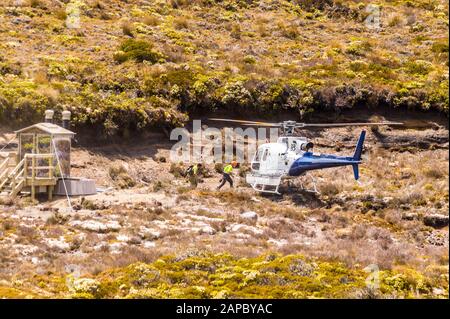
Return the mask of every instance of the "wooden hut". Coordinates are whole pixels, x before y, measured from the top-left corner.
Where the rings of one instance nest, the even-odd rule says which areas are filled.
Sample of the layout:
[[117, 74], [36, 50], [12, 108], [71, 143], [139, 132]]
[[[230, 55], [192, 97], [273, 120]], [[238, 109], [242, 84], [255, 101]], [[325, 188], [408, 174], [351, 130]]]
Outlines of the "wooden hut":
[[71, 141], [75, 134], [71, 131], [55, 124], [46, 122], [47, 123], [40, 123], [27, 127], [15, 132], [18, 140], [18, 149], [16, 155], [16, 163], [15, 167], [11, 167], [11, 158], [0, 160], [0, 194], [5, 193], [13, 198], [22, 191], [29, 190], [34, 200], [36, 193], [48, 193], [49, 199], [51, 199], [53, 194], [54, 188], [58, 181], [61, 177], [65, 178], [70, 176]]

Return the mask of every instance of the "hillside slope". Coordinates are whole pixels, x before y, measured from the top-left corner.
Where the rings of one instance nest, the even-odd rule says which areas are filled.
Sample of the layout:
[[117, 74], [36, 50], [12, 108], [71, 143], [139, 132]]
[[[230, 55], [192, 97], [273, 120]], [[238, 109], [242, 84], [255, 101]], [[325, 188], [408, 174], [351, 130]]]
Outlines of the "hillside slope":
[[[289, 188], [284, 182], [281, 196], [269, 196], [256, 193], [245, 181], [245, 165], [235, 172], [235, 189], [216, 190], [220, 177], [213, 164], [205, 166], [198, 189], [191, 189], [187, 180], [180, 174], [188, 167], [168, 163], [172, 143], [161, 134], [152, 139], [142, 138], [133, 143], [111, 144], [85, 148], [75, 147], [72, 151], [72, 176], [82, 176], [95, 179], [97, 185], [106, 190], [95, 195], [72, 199], [73, 211], [69, 209], [66, 197], [58, 197], [51, 201], [33, 202], [26, 196], [13, 201], [0, 199], [0, 298], [305, 298], [448, 298], [449, 276], [449, 235], [448, 222], [449, 202], [448, 129], [406, 130], [382, 127], [376, 132], [368, 130], [359, 183], [355, 182], [350, 168], [323, 170], [314, 172], [320, 194], [303, 191], [299, 184], [312, 187], [307, 178], [292, 180]], [[354, 148], [355, 132], [344, 128], [333, 128], [310, 133], [317, 152], [351, 154]], [[378, 287], [366, 283], [370, 274], [378, 269]]]
[[45, 108], [69, 109], [73, 112], [75, 124], [79, 127], [88, 125], [102, 131], [105, 135], [122, 134], [158, 125], [172, 126], [185, 122], [189, 113], [217, 110], [246, 112], [250, 114], [271, 114], [283, 110], [290, 110], [302, 116], [311, 112], [332, 111], [359, 106], [428, 109], [448, 114], [448, 2], [443, 0], [396, 1], [378, 0], [379, 7], [370, 6], [371, 1], [248, 0], [222, 1], [216, 0], [172, 1], [116, 0], [111, 1], [5, 0], [0, 5], [0, 124], [23, 125], [40, 119]]

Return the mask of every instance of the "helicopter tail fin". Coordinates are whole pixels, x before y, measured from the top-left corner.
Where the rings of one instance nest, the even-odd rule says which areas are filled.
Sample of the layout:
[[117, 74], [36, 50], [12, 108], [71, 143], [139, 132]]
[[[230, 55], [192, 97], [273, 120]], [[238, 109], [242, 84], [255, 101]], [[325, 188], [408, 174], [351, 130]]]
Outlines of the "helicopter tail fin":
[[[353, 158], [353, 160], [358, 161], [360, 161], [364, 143], [365, 138], [366, 134], [366, 131], [362, 130], [364, 131], [362, 131], [356, 146], [355, 152]], [[355, 176], [356, 178], [356, 173]]]
[[[366, 134], [366, 131], [362, 130], [361, 134], [357, 143], [355, 151], [353, 156], [353, 160], [356, 161], [361, 161], [361, 158], [363, 147]], [[359, 168], [358, 164], [352, 164], [355, 181], [359, 179]]]

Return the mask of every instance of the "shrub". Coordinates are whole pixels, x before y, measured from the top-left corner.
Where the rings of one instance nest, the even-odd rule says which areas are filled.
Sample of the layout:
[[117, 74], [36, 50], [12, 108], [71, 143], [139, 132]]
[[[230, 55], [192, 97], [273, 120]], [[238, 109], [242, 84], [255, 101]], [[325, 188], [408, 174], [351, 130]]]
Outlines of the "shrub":
[[134, 37], [133, 31], [134, 33], [134, 28], [132, 24], [131, 23], [127, 21], [128, 22], [123, 22], [121, 26], [124, 35], [126, 35], [132, 37]]
[[400, 16], [396, 15], [394, 16], [389, 20], [388, 25], [391, 27], [399, 26], [402, 22], [402, 20]]
[[325, 183], [320, 186], [320, 190], [321, 194], [327, 196], [331, 196], [336, 195], [340, 193], [340, 190], [338, 186], [332, 183]]
[[124, 165], [118, 164], [120, 165], [112, 165], [109, 169], [109, 175], [118, 187], [123, 189], [135, 186], [136, 184], [135, 180], [131, 177]]
[[415, 60], [417, 61], [413, 61], [405, 63], [405, 67], [408, 73], [413, 74], [425, 75], [429, 73], [431, 71], [432, 65], [430, 62], [422, 60]]
[[234, 24], [231, 29], [230, 35], [235, 39], [240, 39], [241, 37], [241, 30], [239, 25], [238, 24]]
[[245, 56], [243, 60], [245, 62], [243, 63], [250, 64], [256, 64], [256, 62], [257, 62], [255, 57], [251, 55], [246, 55], [248, 56]]
[[[1, 197], [0, 198], [0, 205], [6, 206], [10, 206], [14, 205], [14, 200], [10, 197], [5, 197], [7, 198]], [[6, 224], [6, 221], [5, 222]]]
[[58, 19], [62, 20], [66, 20], [67, 16], [67, 14], [65, 10], [61, 8], [59, 8], [55, 10], [55, 15]]
[[437, 53], [448, 53], [449, 51], [449, 44], [447, 43], [443, 43], [435, 42], [437, 43], [433, 43], [432, 48], [432, 52]]
[[65, 216], [58, 212], [54, 212], [46, 221], [46, 224], [49, 225], [60, 225], [64, 224], [69, 220], [69, 216]]
[[189, 27], [189, 23], [187, 18], [185, 17], [177, 17], [173, 22], [175, 28], [179, 30], [180, 29], [188, 29]]
[[371, 50], [371, 45], [369, 42], [365, 41], [354, 41], [347, 47], [346, 52], [346, 53], [354, 55], [361, 56], [365, 55], [365, 53]]
[[297, 5], [304, 10], [309, 11], [307, 12], [312, 12], [316, 10], [323, 10], [334, 5], [334, 1], [332, 0], [292, 0], [290, 1]]
[[41, 1], [43, 0], [30, 0], [29, 5], [34, 8], [44, 8], [45, 6], [43, 2]]
[[154, 15], [146, 15], [142, 20], [143, 23], [149, 26], [156, 26], [160, 24], [161, 20], [157, 17]]
[[216, 172], [221, 174], [222, 172], [223, 174], [223, 169], [224, 165], [221, 163], [216, 163], [214, 167], [214, 169]]
[[289, 39], [293, 40], [297, 39], [300, 34], [298, 28], [294, 25], [287, 26], [283, 23], [280, 23], [278, 26], [282, 36]]
[[427, 177], [435, 179], [439, 179], [443, 177], [444, 176], [444, 172], [441, 170], [437, 168], [429, 168], [424, 171], [424, 175]]
[[176, 178], [184, 177], [185, 175], [185, 170], [182, 164], [180, 164], [172, 163], [170, 167], [169, 172]]
[[120, 51], [114, 55], [114, 60], [119, 63], [122, 63], [129, 60], [134, 60], [138, 62], [149, 61], [147, 62], [156, 63], [165, 58], [163, 54], [152, 49], [152, 44], [144, 40], [140, 40], [128, 39], [123, 42], [120, 46]]

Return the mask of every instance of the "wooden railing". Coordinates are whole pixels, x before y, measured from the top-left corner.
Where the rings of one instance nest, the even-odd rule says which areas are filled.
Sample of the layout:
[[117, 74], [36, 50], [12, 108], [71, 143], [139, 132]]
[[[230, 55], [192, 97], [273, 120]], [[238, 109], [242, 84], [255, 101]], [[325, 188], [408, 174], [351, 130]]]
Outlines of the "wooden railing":
[[14, 197], [14, 196], [18, 194], [25, 183], [25, 180], [22, 178], [24, 173], [24, 168], [23, 168], [25, 161], [25, 157], [13, 170], [8, 176], [7, 182], [8, 180], [10, 184], [10, 195]]
[[[24, 178], [29, 179], [29, 178], [34, 179], [50, 179], [54, 178], [55, 171], [55, 167], [53, 164], [54, 154], [26, 154], [24, 158], [25, 162], [24, 163]], [[37, 166], [37, 160], [48, 160], [48, 166]], [[31, 173], [29, 176], [28, 172], [31, 168]], [[38, 174], [38, 172], [42, 172], [43, 170], [44, 174]], [[29, 160], [31, 160], [31, 167], [29, 164]]]
[[6, 176], [7, 175], [7, 171], [9, 160], [9, 158], [5, 158], [2, 162], [0, 158], [0, 184]]
[[7, 183], [8, 179], [8, 164], [9, 160], [7, 157], [5, 160], [0, 163], [0, 192], [5, 184]]
[[[10, 196], [14, 197], [21, 191], [24, 186], [31, 186], [32, 195], [34, 199], [35, 191], [35, 186], [45, 185], [54, 181], [55, 177], [54, 154], [25, 154], [24, 158], [19, 163], [9, 174], [6, 170], [4, 171], [8, 174], [3, 173], [0, 176], [5, 175], [3, 178], [0, 178], [0, 192], [5, 186], [9, 186]], [[45, 160], [48, 164], [48, 166], [38, 166], [38, 160]], [[4, 163], [2, 163], [0, 167], [3, 167]], [[44, 172], [40, 174], [39, 172]]]

